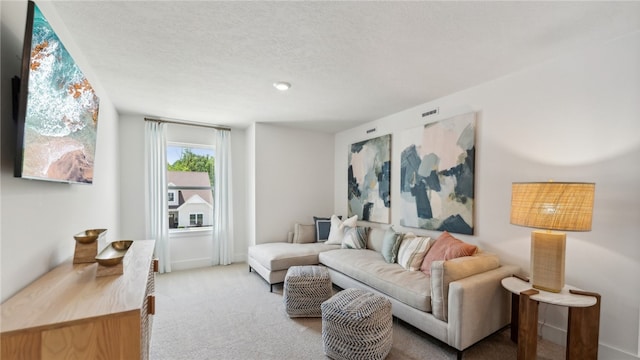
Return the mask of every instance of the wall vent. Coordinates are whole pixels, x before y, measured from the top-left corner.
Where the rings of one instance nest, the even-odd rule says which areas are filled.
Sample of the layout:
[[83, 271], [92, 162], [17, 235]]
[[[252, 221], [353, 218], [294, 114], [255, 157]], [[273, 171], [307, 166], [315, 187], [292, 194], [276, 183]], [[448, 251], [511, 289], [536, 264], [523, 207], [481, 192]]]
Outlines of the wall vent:
[[376, 128], [373, 128], [366, 131], [367, 135], [368, 134], [372, 133], [376, 131]]
[[430, 110], [426, 112], [422, 113], [422, 117], [426, 117], [431, 115], [438, 114], [439, 112], [439, 108], [435, 108], [435, 109]]

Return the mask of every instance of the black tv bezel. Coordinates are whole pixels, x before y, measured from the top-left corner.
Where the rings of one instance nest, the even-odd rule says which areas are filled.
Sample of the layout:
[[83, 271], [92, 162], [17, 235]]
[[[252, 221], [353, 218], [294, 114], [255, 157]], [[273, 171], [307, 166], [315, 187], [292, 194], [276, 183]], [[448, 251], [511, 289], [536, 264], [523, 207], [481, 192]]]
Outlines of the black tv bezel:
[[24, 134], [26, 122], [26, 112], [28, 97], [28, 90], [30, 58], [34, 19], [35, 13], [35, 3], [32, 1], [28, 1], [26, 22], [24, 39], [23, 43], [21, 72], [19, 84], [17, 87], [17, 106], [18, 106], [16, 122], [16, 147], [14, 171], [14, 177], [22, 178], [24, 147]]

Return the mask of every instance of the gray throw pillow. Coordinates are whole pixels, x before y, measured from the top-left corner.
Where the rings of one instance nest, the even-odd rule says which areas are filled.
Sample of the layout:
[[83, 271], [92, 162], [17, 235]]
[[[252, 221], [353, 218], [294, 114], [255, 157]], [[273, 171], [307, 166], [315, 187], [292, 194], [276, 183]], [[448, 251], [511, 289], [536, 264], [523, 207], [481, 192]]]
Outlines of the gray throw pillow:
[[315, 225], [305, 225], [296, 223], [294, 226], [294, 234], [292, 242], [295, 243], [312, 243], [316, 242], [315, 231]]
[[381, 252], [383, 257], [387, 263], [396, 263], [399, 249], [403, 237], [403, 233], [398, 233], [392, 228], [394, 227], [389, 227], [386, 231], [383, 238], [382, 243], [382, 250]]

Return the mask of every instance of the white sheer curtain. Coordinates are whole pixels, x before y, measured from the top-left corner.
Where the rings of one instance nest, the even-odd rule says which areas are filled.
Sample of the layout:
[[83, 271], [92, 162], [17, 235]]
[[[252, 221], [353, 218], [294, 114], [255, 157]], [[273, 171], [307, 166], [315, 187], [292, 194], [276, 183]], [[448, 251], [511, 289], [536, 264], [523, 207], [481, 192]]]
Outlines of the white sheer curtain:
[[146, 185], [145, 198], [146, 238], [156, 240], [155, 249], [155, 255], [159, 260], [159, 273], [171, 272], [171, 266], [169, 248], [168, 219], [168, 199], [166, 166], [167, 162], [166, 153], [166, 124], [152, 121], [145, 121], [145, 181]]
[[214, 200], [214, 221], [212, 265], [227, 265], [232, 263], [234, 250], [233, 245], [234, 241], [233, 230], [232, 180], [230, 137], [230, 131], [224, 130], [216, 130], [215, 149], [215, 165]]

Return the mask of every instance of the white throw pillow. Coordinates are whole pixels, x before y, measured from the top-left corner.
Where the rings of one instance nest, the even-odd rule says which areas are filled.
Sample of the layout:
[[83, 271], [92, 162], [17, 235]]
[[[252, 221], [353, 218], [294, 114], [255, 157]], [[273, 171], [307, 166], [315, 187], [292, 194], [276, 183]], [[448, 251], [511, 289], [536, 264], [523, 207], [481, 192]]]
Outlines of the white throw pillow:
[[432, 238], [428, 237], [413, 237], [407, 238], [405, 237], [401, 244], [399, 249], [397, 262], [404, 268], [410, 271], [415, 271], [419, 270], [426, 254], [434, 242]]
[[341, 245], [343, 240], [346, 229], [355, 227], [357, 222], [357, 215], [342, 221], [335, 215], [332, 215], [331, 220], [331, 226], [329, 236], [326, 244]]

